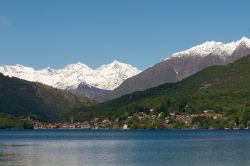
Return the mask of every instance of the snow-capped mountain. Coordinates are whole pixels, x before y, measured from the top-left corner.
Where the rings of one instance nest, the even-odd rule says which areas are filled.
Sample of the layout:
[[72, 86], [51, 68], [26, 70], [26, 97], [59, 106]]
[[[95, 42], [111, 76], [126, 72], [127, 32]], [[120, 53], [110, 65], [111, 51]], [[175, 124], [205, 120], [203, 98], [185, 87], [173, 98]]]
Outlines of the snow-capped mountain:
[[[231, 42], [225, 44], [221, 42], [209, 41], [191, 48], [190, 49], [179, 52], [177, 52], [171, 55], [170, 58], [188, 56], [207, 56], [211, 54], [218, 55], [221, 57], [226, 57], [231, 56], [236, 49], [237, 48], [240, 46], [244, 46], [245, 47], [250, 48], [250, 39], [246, 38], [247, 37], [242, 37], [240, 40]], [[168, 60], [169, 58], [165, 59]]]
[[150, 88], [158, 86], [165, 83], [176, 82], [181, 80], [207, 67], [214, 65], [222, 65], [230, 63], [242, 57], [250, 54], [250, 39], [243, 37], [240, 40], [224, 44], [225, 43], [220, 42], [210, 41], [183, 51], [175, 53], [171, 55], [167, 58], [161, 62], [126, 80], [118, 87], [114, 91], [106, 93], [101, 99], [110, 99], [118, 97], [122, 95], [137, 91], [141, 91]]
[[30, 67], [26, 67], [21, 65], [9, 66], [0, 66], [0, 73], [11, 77], [15, 77], [26, 80], [35, 82], [39, 82], [56, 88], [63, 89], [68, 89], [68, 88], [72, 89], [77, 88], [79, 84], [83, 83], [91, 87], [95, 87], [101, 89], [108, 90], [112, 90], [119, 86], [124, 80], [141, 72], [140, 70], [128, 64], [122, 63], [115, 60], [110, 64], [103, 65], [97, 69], [93, 69], [84, 64], [80, 63], [67, 65], [67, 66], [61, 69], [55, 69], [47, 68], [39, 70], [36, 70]]

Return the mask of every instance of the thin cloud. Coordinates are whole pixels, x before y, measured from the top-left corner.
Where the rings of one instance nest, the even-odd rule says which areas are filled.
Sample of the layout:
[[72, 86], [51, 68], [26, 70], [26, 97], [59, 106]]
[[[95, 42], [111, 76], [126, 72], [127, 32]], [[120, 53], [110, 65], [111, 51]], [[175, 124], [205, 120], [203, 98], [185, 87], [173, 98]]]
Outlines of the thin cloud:
[[0, 25], [9, 25], [9, 21], [8, 21], [7, 17], [3, 16], [0, 16]]

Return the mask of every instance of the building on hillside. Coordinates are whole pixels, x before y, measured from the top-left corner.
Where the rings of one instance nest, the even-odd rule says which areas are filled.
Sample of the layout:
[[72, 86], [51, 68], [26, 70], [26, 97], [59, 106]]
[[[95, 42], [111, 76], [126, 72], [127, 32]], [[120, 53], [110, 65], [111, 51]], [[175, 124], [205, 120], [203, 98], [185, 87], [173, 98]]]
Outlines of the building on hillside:
[[124, 124], [123, 126], [123, 130], [128, 130], [129, 129], [127, 124]]
[[192, 116], [190, 115], [176, 115], [176, 119], [183, 123], [188, 124], [192, 122]]

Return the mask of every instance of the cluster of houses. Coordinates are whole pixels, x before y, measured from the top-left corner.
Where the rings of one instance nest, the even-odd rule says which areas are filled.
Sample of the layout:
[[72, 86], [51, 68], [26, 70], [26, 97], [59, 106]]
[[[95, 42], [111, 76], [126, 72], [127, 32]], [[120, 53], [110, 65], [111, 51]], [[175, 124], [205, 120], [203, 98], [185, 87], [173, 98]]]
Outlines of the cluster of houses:
[[138, 112], [132, 115], [127, 117], [126, 121], [122, 121], [121, 122], [119, 118], [117, 118], [111, 121], [110, 119], [106, 118], [103, 119], [95, 118], [89, 121], [77, 122], [73, 122], [73, 119], [71, 122], [59, 123], [48, 123], [36, 121], [34, 123], [34, 129], [128, 129], [128, 124], [133, 120], [137, 119], [139, 124], [141, 120], [146, 120], [159, 121], [161, 118], [163, 125], [167, 128], [171, 127], [172, 123], [176, 121], [178, 121], [185, 124], [191, 124], [194, 117], [200, 117], [216, 119], [222, 118], [225, 116], [222, 114], [214, 113], [210, 110], [206, 110], [199, 114], [180, 114], [177, 112], [172, 112], [167, 115], [166, 116], [163, 112], [157, 113], [156, 113], [152, 110], [148, 111], [150, 112]]
[[78, 122], [73, 122], [55, 123], [49, 123], [36, 121], [36, 122], [33, 123], [34, 129], [128, 129], [128, 125], [127, 124], [123, 124], [123, 125], [119, 122], [119, 118], [117, 121], [112, 122], [107, 118], [100, 120], [97, 118], [95, 118], [89, 122], [88, 121]]
[[[200, 114], [189, 114], [179, 115], [175, 113], [170, 113], [170, 116], [175, 117], [175, 119], [181, 122], [186, 124], [190, 124], [191, 123], [193, 118], [196, 117], [200, 117], [209, 118], [216, 119], [223, 118], [224, 116], [223, 114], [213, 113], [213, 111], [209, 110], [204, 110], [206, 111], [202, 111], [204, 112]], [[169, 118], [165, 119], [168, 120], [168, 119]]]
[[[185, 124], [190, 124], [192, 123], [192, 119], [196, 117], [200, 117], [216, 119], [222, 118], [225, 116], [222, 114], [214, 113], [214, 111], [212, 110], [204, 110], [202, 113], [198, 114], [189, 114], [185, 113], [181, 114], [177, 112], [170, 112], [169, 115], [165, 116], [164, 117], [163, 112], [157, 113], [151, 113], [154, 111], [150, 111], [150, 113], [142, 112], [137, 112], [138, 120], [157, 120], [162, 119], [162, 115], [164, 119], [164, 124], [167, 128], [170, 127], [171, 127], [171, 125], [174, 121], [178, 121]], [[129, 115], [128, 120], [130, 120], [135, 117]]]
[[72, 122], [58, 123], [54, 123], [38, 122], [34, 122], [34, 129], [71, 129], [82, 128], [89, 129], [90, 127], [89, 123], [87, 122], [71, 123]]

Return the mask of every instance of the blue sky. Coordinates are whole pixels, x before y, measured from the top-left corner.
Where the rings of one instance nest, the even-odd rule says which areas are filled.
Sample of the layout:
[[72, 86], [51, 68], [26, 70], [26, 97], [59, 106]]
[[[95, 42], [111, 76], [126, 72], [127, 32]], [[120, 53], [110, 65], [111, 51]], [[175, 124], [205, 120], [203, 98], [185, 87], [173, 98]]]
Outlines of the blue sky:
[[43, 0], [38, 1], [30, 0], [0, 0], [0, 65], [8, 65], [21, 64], [38, 68], [48, 67], [59, 68], [71, 63], [75, 63], [80, 61], [94, 68], [111, 62], [115, 59], [136, 66], [142, 70], [166, 58], [172, 53], [186, 49], [209, 40], [221, 41], [226, 42], [239, 39], [243, 36], [250, 37], [250, 22], [249, 15], [250, 1], [244, 0], [240, 1], [226, 0], [208, 0], [206, 1], [196, 0], [107, 0]]

